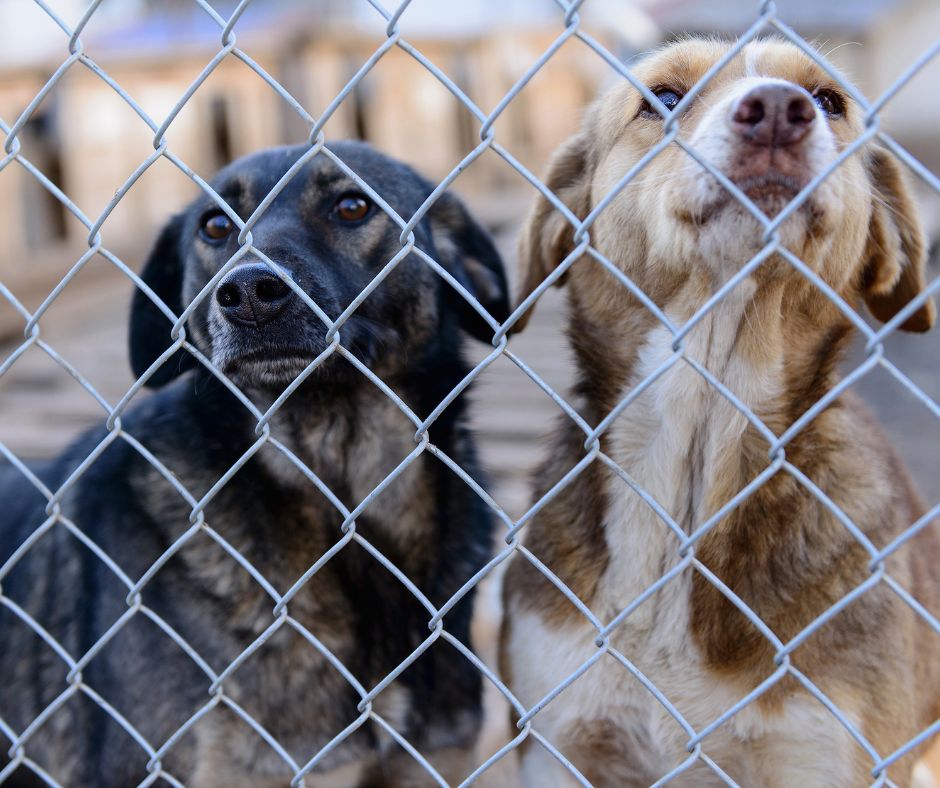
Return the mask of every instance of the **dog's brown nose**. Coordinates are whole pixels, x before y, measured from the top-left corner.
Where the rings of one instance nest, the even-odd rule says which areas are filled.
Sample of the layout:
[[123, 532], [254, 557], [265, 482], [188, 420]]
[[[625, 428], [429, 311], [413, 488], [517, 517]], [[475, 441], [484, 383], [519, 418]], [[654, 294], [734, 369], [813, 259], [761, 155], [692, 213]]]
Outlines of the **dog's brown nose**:
[[215, 297], [223, 315], [230, 321], [247, 325], [259, 326], [276, 318], [286, 307], [293, 295], [291, 289], [265, 265], [260, 263], [241, 265], [232, 270], [219, 284], [215, 292]]
[[789, 146], [799, 142], [808, 134], [816, 117], [816, 112], [812, 99], [806, 91], [794, 85], [784, 84], [766, 84], [754, 88], [739, 100], [732, 113], [732, 126], [741, 137], [751, 144], [777, 148]]

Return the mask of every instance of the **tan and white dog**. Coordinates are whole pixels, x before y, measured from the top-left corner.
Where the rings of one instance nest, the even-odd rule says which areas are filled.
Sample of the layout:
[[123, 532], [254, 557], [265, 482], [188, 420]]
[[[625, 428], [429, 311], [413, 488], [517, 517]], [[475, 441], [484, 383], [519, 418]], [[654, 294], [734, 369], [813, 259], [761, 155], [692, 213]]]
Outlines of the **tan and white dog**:
[[[812, 484], [880, 550], [924, 513], [908, 476], [876, 424], [850, 394], [843, 395], [802, 428], [785, 447], [786, 459], [805, 479], [781, 467], [694, 544], [695, 560], [628, 615], [611, 633], [609, 645], [652, 681], [695, 731], [701, 731], [776, 673], [775, 646], [728, 597], [748, 607], [784, 645], [872, 576], [872, 555], [807, 485]], [[872, 784], [873, 757], [795, 673], [834, 704], [879, 757], [886, 758], [940, 716], [940, 638], [883, 581], [867, 589], [792, 649], [789, 672], [703, 739], [700, 750], [741, 786], [851, 786]], [[680, 135], [772, 218], [864, 131], [862, 111], [837, 83], [794, 45], [768, 39], [750, 43], [703, 88], [680, 120]], [[683, 150], [672, 144], [639, 173], [589, 227], [591, 244], [641, 288], [679, 328], [763, 247], [763, 227]], [[834, 386], [852, 325], [819, 289], [776, 253], [724, 297], [684, 338], [684, 354], [716, 377], [778, 437]], [[645, 388], [601, 436], [601, 450], [656, 500], [687, 535], [703, 524], [771, 465], [769, 440], [691, 365], [680, 359]], [[847, 301], [887, 321], [923, 289], [926, 248], [902, 170], [888, 152], [872, 143], [844, 161], [780, 227], [781, 243]], [[596, 459], [524, 528], [525, 544], [606, 624], [681, 561], [678, 537], [632, 488]], [[686, 760], [689, 735], [630, 671], [608, 652], [534, 717], [532, 724], [594, 785], [649, 786]], [[592, 425], [672, 357], [674, 335], [599, 263], [585, 255], [564, 277], [570, 304], [569, 332], [580, 374], [571, 402]], [[529, 708], [596, 654], [598, 631], [529, 561], [514, 560], [507, 573], [501, 663], [509, 686]], [[581, 133], [567, 142], [550, 163], [546, 183], [582, 220], [663, 136], [663, 118], [630, 86], [622, 83], [593, 106]], [[691, 39], [665, 47], [636, 65], [635, 73], [670, 110], [729, 48], [723, 43]], [[572, 225], [542, 197], [530, 217], [521, 242], [523, 298], [574, 249]], [[887, 573], [936, 616], [940, 613], [940, 530], [931, 523], [884, 562]], [[538, 475], [537, 500], [585, 455], [585, 434], [566, 418]], [[523, 747], [522, 765], [526, 786], [562, 785], [574, 780], [530, 735]], [[699, 760], [671, 784], [702, 786], [724, 783]], [[934, 304], [927, 300], [901, 326], [923, 332], [934, 323]], [[910, 784], [912, 755], [894, 761], [887, 774], [896, 785]]]

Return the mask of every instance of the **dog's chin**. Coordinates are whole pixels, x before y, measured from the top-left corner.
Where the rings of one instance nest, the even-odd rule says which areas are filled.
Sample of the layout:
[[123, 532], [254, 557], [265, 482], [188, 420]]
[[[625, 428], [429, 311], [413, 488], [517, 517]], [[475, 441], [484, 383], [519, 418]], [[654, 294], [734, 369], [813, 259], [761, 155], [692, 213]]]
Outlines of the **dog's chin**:
[[[766, 228], [750, 209], [722, 188], [720, 193], [699, 204], [690, 201], [685, 205], [674, 209], [677, 233], [689, 244], [689, 253], [699, 255], [724, 269], [726, 263], [731, 266], [724, 273], [729, 275], [760, 252], [768, 243]], [[831, 232], [835, 214], [829, 210], [829, 202], [813, 194], [792, 211], [787, 211], [802, 189], [802, 183], [788, 178], [758, 178], [736, 182], [738, 186], [770, 222], [787, 212], [776, 233], [783, 247], [799, 255], [803, 251], [808, 240], [821, 238]], [[760, 265], [761, 276], [774, 276], [784, 270], [771, 261]]]
[[[280, 392], [306, 370], [330, 345], [324, 337], [300, 332], [289, 336], [284, 334], [262, 337], [220, 332], [219, 336], [214, 337], [211, 359], [214, 366], [240, 388], [257, 390], [262, 389]], [[333, 383], [349, 383], [350, 375], [359, 376], [355, 365], [344, 356], [354, 355], [362, 366], [373, 368], [395, 334], [388, 329], [381, 333], [362, 317], [354, 316], [342, 331], [342, 350], [336, 348], [322, 358], [305, 379], [316, 385], [325, 385]]]
[[768, 218], [772, 219], [779, 215], [797, 196], [805, 184], [801, 180], [791, 176], [775, 174], [768, 174], [760, 176], [743, 179], [735, 184]]
[[[774, 219], [790, 205], [807, 183], [806, 179], [772, 172], [756, 176], [732, 178], [732, 183], [769, 219]], [[748, 207], [734, 195], [720, 186], [708, 198], [698, 201], [689, 201], [685, 198], [677, 202], [674, 213], [681, 223], [699, 227], [719, 221], [731, 215], [753, 215]], [[794, 215], [817, 212], [816, 200], [812, 196], [798, 207]]]
[[[296, 379], [314, 360], [319, 353], [312, 348], [287, 350], [277, 349], [258, 349], [243, 353], [213, 357], [213, 364], [238, 387], [282, 390]], [[327, 358], [311, 374], [315, 375], [324, 367], [334, 360]]]

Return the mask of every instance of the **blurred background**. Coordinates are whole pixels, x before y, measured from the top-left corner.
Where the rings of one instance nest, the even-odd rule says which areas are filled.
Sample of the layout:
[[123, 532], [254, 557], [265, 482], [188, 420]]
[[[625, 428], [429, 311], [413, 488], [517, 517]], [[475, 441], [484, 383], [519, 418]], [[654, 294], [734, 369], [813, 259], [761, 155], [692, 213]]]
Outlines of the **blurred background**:
[[[93, 221], [153, 149], [153, 132], [100, 75], [75, 62], [49, 91], [18, 136], [22, 155]], [[563, 14], [552, 0], [414, 0], [400, 20], [403, 37], [452, 79], [487, 114], [564, 30]], [[239, 47], [317, 118], [385, 39], [385, 22], [367, 0], [255, 0], [235, 27]], [[103, 0], [81, 37], [85, 53], [159, 125], [220, 49], [220, 27], [192, 0]], [[362, 138], [439, 180], [479, 143], [479, 123], [420, 62], [392, 47], [325, 124], [327, 139]], [[880, 95], [940, 38], [940, 2], [928, 0], [777, 0], [779, 17], [813, 43], [872, 99]], [[205, 180], [233, 158], [273, 145], [304, 142], [309, 130], [289, 105], [254, 70], [230, 55], [181, 108], [166, 134], [170, 150]], [[88, 229], [18, 161], [0, 168], [0, 280], [30, 312], [38, 307], [88, 248]], [[131, 284], [110, 262], [96, 254], [52, 303], [39, 322], [42, 338], [113, 406], [132, 383], [124, 346]], [[474, 420], [496, 500], [515, 518], [528, 507], [528, 481], [559, 408], [510, 362], [500, 357], [483, 373], [475, 390]], [[577, 129], [585, 107], [616, 72], [585, 44], [573, 38], [562, 45], [495, 122], [496, 140], [532, 172], [541, 173], [553, 149]], [[101, 406], [69, 373], [34, 345], [0, 376], [0, 441], [21, 458], [48, 457], [106, 414]], [[738, 36], [758, 18], [756, 0], [587, 0], [581, 10], [582, 28], [627, 64], [664, 40], [690, 32]], [[68, 35], [32, 0], [0, 0], [0, 119], [9, 129], [68, 56]], [[100, 229], [104, 247], [137, 271], [160, 225], [197, 194], [196, 185], [170, 162], [159, 158], [128, 191]], [[879, 368], [855, 386], [886, 424], [931, 504], [940, 500], [940, 423], [914, 395]], [[502, 158], [488, 150], [458, 177], [454, 187], [495, 235], [513, 276], [516, 233], [535, 192]], [[881, 113], [882, 125], [931, 172], [940, 174], [940, 56], [901, 89]], [[527, 332], [515, 337], [510, 347], [562, 394], [573, 374], [564, 336], [564, 293], [547, 292]], [[935, 401], [940, 401], [940, 331], [926, 337], [897, 335], [887, 341], [888, 357]], [[22, 344], [25, 319], [0, 293], [0, 365]], [[932, 248], [931, 278], [937, 275], [940, 198], [914, 177]], [[74, 27], [86, 9], [85, 0], [47, 0], [63, 21]], [[212, 3], [226, 17], [234, 3]], [[476, 345], [472, 354], [483, 359], [487, 349]]]

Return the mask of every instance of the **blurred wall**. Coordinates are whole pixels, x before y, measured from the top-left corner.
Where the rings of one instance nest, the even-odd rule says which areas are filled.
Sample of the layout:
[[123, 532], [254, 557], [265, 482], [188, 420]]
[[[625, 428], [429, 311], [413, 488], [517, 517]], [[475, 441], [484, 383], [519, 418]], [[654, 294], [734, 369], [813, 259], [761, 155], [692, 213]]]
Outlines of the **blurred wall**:
[[[867, 69], [866, 80], [870, 86], [869, 94], [873, 96], [882, 94], [911, 66], [918, 57], [940, 43], [940, 4], [935, 0], [915, 0], [901, 6], [895, 14], [886, 15], [871, 29], [865, 59]], [[934, 170], [940, 163], [940, 152], [936, 144], [940, 121], [940, 50], [917, 75], [899, 91], [887, 106], [884, 115], [884, 128], [904, 142], [920, 158]]]
[[[153, 133], [126, 103], [92, 71], [76, 63], [57, 84], [18, 137], [23, 155], [63, 189], [93, 222], [137, 167], [153, 153]], [[446, 176], [479, 142], [480, 123], [441, 83], [408, 53], [392, 47], [326, 123], [327, 139], [361, 137], [414, 165], [433, 180]], [[170, 151], [206, 180], [230, 159], [270, 145], [304, 142], [310, 129], [262, 78], [232, 56], [223, 61], [178, 114], [166, 134]], [[262, 16], [238, 38], [247, 53], [317, 118], [385, 38], [381, 24], [363, 27], [351, 25], [344, 7], [319, 4], [323, 14], [295, 7], [292, 17], [276, 16], [277, 3], [255, 3]], [[219, 49], [218, 28], [204, 29], [163, 4], [148, 11], [138, 0], [119, 20], [132, 26], [82, 34], [88, 53], [159, 124]], [[454, 81], [487, 114], [562, 32], [561, 15], [525, 14], [521, 0], [507, 22], [497, 14], [475, 26], [431, 24], [434, 16], [416, 17], [415, 39], [402, 19], [407, 40]], [[553, 149], [577, 128], [584, 110], [601, 84], [614, 78], [613, 70], [582, 43], [571, 38], [494, 121], [497, 143], [539, 175]], [[16, 162], [0, 171], [0, 278], [16, 292], [48, 289], [87, 248], [87, 230]], [[933, 0], [888, 3], [859, 30], [800, 29], [870, 96], [877, 96], [940, 36], [940, 3]], [[160, 224], [196, 194], [196, 186], [169, 161], [159, 159], [122, 199], [101, 230], [106, 246], [135, 265]], [[644, 0], [647, 6], [660, 8], [659, 31], [632, 4], [588, 3], [584, 27], [616, 55], [628, 59], [658, 35], [671, 36], [684, 26], [722, 23], [721, 3], [703, 17], [699, 5]], [[891, 101], [884, 114], [883, 125], [928, 166], [940, 171], [940, 152], [932, 142], [940, 125], [940, 59], [935, 60]], [[40, 54], [0, 62], [0, 119], [10, 126], [67, 54], [67, 36], [43, 18]], [[523, 178], [488, 150], [454, 183], [487, 219], [509, 212], [516, 194], [532, 195]], [[926, 211], [932, 235], [940, 235], [940, 210]], [[0, 10], [9, 8], [22, 0], [0, 0]], [[788, 3], [780, 2], [780, 14], [787, 19]], [[728, 11], [726, 24], [738, 19]]]

